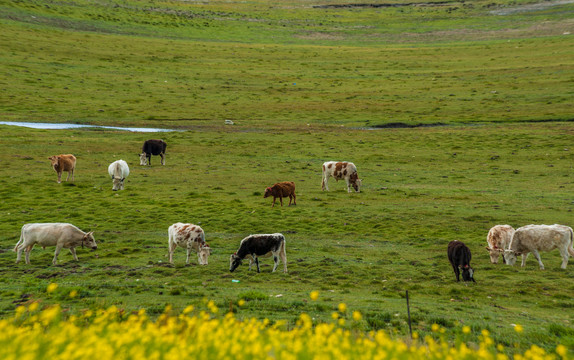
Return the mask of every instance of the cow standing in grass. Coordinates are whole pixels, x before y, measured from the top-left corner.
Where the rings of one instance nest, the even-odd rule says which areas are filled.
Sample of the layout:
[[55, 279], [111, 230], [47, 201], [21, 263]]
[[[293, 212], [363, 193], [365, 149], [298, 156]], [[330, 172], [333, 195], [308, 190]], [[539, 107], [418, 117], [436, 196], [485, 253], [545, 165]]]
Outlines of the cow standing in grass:
[[553, 225], [529, 225], [518, 228], [513, 235], [509, 248], [504, 251], [507, 265], [514, 265], [518, 256], [522, 255], [522, 262], [521, 267], [525, 266], [526, 259], [531, 251], [538, 261], [541, 270], [543, 270], [544, 266], [541, 260], [539, 251], [550, 251], [558, 248], [563, 260], [561, 266], [562, 269], [566, 269], [569, 260], [569, 256], [574, 256], [574, 250], [573, 246], [574, 240], [574, 233], [572, 228], [562, 225], [555, 224]]
[[124, 181], [129, 174], [129, 168], [127, 163], [123, 160], [117, 160], [109, 165], [108, 172], [112, 179], [113, 183], [112, 191], [124, 190]]
[[506, 262], [504, 255], [504, 250], [508, 248], [515, 230], [512, 226], [508, 225], [496, 225], [489, 230], [487, 237], [487, 241], [488, 245], [486, 248], [490, 255], [491, 263], [497, 264], [499, 257], [502, 253], [503, 261], [505, 264]]
[[282, 199], [285, 197], [289, 197], [289, 205], [290, 207], [293, 200], [293, 205], [296, 205], [295, 185], [294, 182], [287, 182], [283, 182], [277, 183], [270, 187], [267, 187], [265, 191], [264, 198], [271, 196], [273, 196], [272, 208], [273, 207], [278, 196], [280, 200], [281, 206], [283, 206]]
[[13, 249], [17, 254], [16, 264], [20, 262], [22, 253], [25, 249], [26, 253], [25, 258], [26, 264], [30, 264], [29, 256], [32, 249], [36, 244], [44, 248], [48, 246], [56, 246], [55, 254], [52, 263], [56, 265], [58, 256], [62, 248], [69, 248], [75, 260], [78, 261], [75, 248], [81, 246], [90, 248], [96, 251], [97, 245], [93, 236], [93, 232], [85, 233], [74, 225], [66, 223], [32, 223], [26, 224], [22, 227], [20, 239]]
[[337, 181], [344, 179], [346, 183], [348, 192], [351, 193], [351, 186], [357, 192], [359, 192], [362, 181], [358, 177], [357, 168], [353, 163], [349, 162], [339, 162], [331, 161], [329, 162], [325, 162], [322, 167], [322, 190], [326, 190], [329, 191], [328, 184], [328, 179], [332, 176]]
[[61, 183], [61, 176], [64, 171], [68, 172], [67, 176], [66, 181], [68, 181], [71, 175], [73, 182], [74, 180], [74, 174], [76, 163], [76, 157], [71, 154], [63, 154], [59, 155], [55, 155], [48, 158], [51, 162], [51, 165], [57, 173], [58, 177], [57, 183]]
[[198, 255], [198, 261], [200, 265], [208, 265], [208, 258], [211, 253], [211, 249], [205, 240], [205, 235], [202, 228], [193, 224], [175, 223], [168, 228], [168, 240], [169, 262], [173, 264], [173, 254], [178, 246], [185, 248], [187, 256], [186, 259], [186, 264], [190, 264], [190, 255], [192, 249], [196, 251]]
[[469, 248], [463, 243], [457, 240], [449, 242], [447, 252], [449, 261], [455, 273], [457, 282], [460, 281], [460, 274], [462, 270], [462, 275], [463, 281], [471, 281], [475, 282], [473, 275], [474, 271], [470, 265], [471, 257], [471, 253]]
[[165, 153], [167, 145], [163, 140], [159, 139], [151, 139], [144, 142], [142, 149], [142, 153], [140, 155], [140, 165], [144, 166], [149, 165], [151, 166], [151, 155], [159, 155], [161, 158], [161, 164], [165, 166]]
[[274, 234], [260, 234], [250, 235], [242, 240], [241, 240], [239, 248], [236, 253], [232, 254], [230, 258], [230, 272], [232, 272], [241, 264], [243, 259], [251, 257], [250, 262], [254, 257], [257, 268], [257, 272], [260, 272], [258, 257], [266, 257], [270, 252], [273, 256], [274, 260], [274, 266], [272, 272], [275, 272], [279, 263], [280, 258], [284, 265], [284, 272], [287, 273], [287, 264], [285, 244], [285, 237], [279, 233]]

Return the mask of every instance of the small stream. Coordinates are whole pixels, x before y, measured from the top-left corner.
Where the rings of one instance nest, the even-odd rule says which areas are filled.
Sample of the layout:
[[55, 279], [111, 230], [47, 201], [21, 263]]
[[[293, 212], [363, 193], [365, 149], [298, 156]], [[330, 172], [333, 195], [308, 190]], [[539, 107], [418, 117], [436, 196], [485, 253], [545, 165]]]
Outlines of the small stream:
[[45, 129], [54, 130], [71, 129], [94, 128], [99, 128], [106, 129], [127, 131], [138, 132], [166, 132], [181, 131], [179, 130], [169, 129], [153, 128], [131, 127], [100, 126], [98, 125], [71, 124], [67, 123], [47, 123], [25, 122], [20, 122], [0, 121], [0, 125], [5, 125], [25, 127], [37, 129]]

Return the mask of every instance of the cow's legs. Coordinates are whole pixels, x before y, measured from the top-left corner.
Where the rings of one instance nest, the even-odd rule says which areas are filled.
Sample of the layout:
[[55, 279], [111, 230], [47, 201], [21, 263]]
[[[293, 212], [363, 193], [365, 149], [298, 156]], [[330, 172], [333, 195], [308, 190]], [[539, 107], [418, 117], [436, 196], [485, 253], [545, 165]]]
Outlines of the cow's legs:
[[61, 178], [62, 172], [58, 172], [58, 181], [56, 182], [61, 183]]
[[151, 166], [151, 153], [149, 154], [147, 154], [147, 160], [148, 164], [147, 165]]
[[275, 253], [273, 256], [274, 264], [274, 266], [272, 272], [275, 272], [278, 266], [279, 260], [278, 256]]
[[544, 268], [544, 266], [541, 260], [539, 252], [537, 250], [533, 250], [532, 252], [535, 257], [538, 261], [540, 266], [540, 269], [543, 270]]
[[566, 245], [564, 248], [560, 249], [560, 252], [563, 260], [561, 266], [562, 269], [566, 269], [568, 263], [569, 257], [568, 249]]
[[353, 192], [351, 190], [351, 185], [350, 180], [349, 178], [345, 178], [345, 180], [347, 187], [348, 193], [349, 193]]
[[282, 197], [282, 195], [279, 195], [279, 199], [280, 199], [281, 206], [283, 206]]
[[328, 177], [325, 176], [325, 174], [323, 174], [322, 183], [321, 182], [322, 190], [325, 191], [325, 190], [329, 191], [328, 186]]
[[75, 261], [79, 261], [77, 255], [76, 256], [76, 252], [75, 248], [71, 248], [69, 249], [71, 253], [72, 254]]
[[258, 257], [257, 257], [253, 255], [251, 255], [255, 257], [255, 260], [257, 268], [257, 272], [260, 273], [260, 269], [258, 259]]
[[161, 158], [161, 164], [164, 165], [165, 165], [165, 154], [163, 153], [160, 154]]
[[459, 269], [456, 265], [452, 264], [453, 270], [455, 274], [456, 280], [458, 283], [460, 280], [460, 273]]
[[189, 247], [187, 248], [186, 249], [187, 255], [186, 260], [186, 264], [190, 264], [190, 262], [191, 248]]
[[272, 206], [273, 208], [276, 200], [276, 197], [274, 195], [272, 203]]
[[30, 253], [33, 247], [33, 245], [31, 245], [27, 247], [26, 250], [25, 258], [26, 264], [30, 264], [30, 259], [29, 261], [30, 255]]
[[53, 265], [56, 265], [57, 263], [57, 258], [62, 248], [61, 244], [56, 246], [55, 254], [53, 260]]

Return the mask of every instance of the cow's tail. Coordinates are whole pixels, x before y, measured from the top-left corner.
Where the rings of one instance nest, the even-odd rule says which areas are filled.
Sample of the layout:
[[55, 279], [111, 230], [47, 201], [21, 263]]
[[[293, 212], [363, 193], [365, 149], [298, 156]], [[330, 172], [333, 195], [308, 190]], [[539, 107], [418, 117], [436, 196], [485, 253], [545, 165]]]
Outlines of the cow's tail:
[[568, 249], [568, 253], [569, 251], [570, 256], [574, 257], [574, 231], [571, 227], [570, 230], [570, 243]]
[[13, 249], [14, 252], [17, 252], [19, 250], [20, 244], [23, 244], [23, 235], [22, 232], [19, 240], [20, 241], [18, 241]]

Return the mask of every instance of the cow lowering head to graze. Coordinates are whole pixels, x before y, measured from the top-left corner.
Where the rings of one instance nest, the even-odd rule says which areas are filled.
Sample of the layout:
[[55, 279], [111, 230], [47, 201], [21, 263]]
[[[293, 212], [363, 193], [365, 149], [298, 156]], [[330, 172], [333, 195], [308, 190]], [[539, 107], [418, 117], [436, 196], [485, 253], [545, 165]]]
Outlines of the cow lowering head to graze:
[[558, 248], [562, 257], [561, 269], [566, 269], [569, 258], [569, 256], [574, 256], [574, 247], [573, 249], [574, 236], [573, 229], [567, 226], [555, 224], [553, 225], [529, 225], [518, 228], [515, 232], [508, 248], [504, 252], [507, 265], [514, 265], [518, 256], [522, 256], [522, 262], [521, 266], [524, 267], [528, 255], [531, 251], [538, 261], [541, 270], [545, 269], [541, 260], [539, 252], [543, 251], [546, 252]]
[[109, 165], [108, 172], [112, 179], [113, 183], [112, 191], [124, 190], [124, 180], [128, 177], [129, 173], [129, 168], [127, 163], [123, 160], [117, 160]]
[[488, 245], [486, 248], [490, 255], [491, 263], [493, 264], [497, 264], [500, 255], [502, 254], [503, 262], [506, 263], [504, 255], [504, 250], [508, 248], [508, 244], [509, 245], [515, 230], [512, 226], [508, 225], [496, 225], [489, 230], [487, 237], [487, 241]]
[[21, 230], [21, 235], [20, 239], [13, 249], [17, 254], [16, 264], [21, 260], [22, 251], [26, 250], [25, 260], [26, 264], [30, 264], [29, 256], [32, 249], [36, 244], [44, 248], [48, 246], [56, 246], [55, 253], [52, 264], [56, 265], [58, 256], [62, 248], [69, 248], [75, 260], [78, 261], [75, 249], [77, 247], [87, 247], [96, 250], [97, 246], [93, 236], [93, 232], [85, 233], [74, 225], [66, 223], [30, 223], [23, 226]]
[[457, 240], [449, 242], [447, 252], [449, 261], [451, 264], [453, 269], [456, 276], [456, 282], [460, 281], [460, 273], [462, 272], [463, 281], [471, 281], [475, 282], [473, 275], [474, 271], [470, 265], [471, 257], [471, 253], [469, 248], [463, 243]]
[[241, 264], [243, 259], [250, 257], [250, 266], [253, 257], [257, 266], [257, 272], [260, 272], [258, 257], [266, 257], [268, 253], [272, 253], [274, 261], [274, 266], [272, 272], [275, 272], [279, 263], [280, 258], [284, 265], [284, 272], [287, 273], [287, 264], [285, 242], [285, 237], [279, 233], [273, 234], [257, 234], [248, 236], [241, 241], [239, 248], [236, 253], [232, 254], [230, 258], [230, 272], [232, 272]]
[[138, 156], [140, 156], [140, 165], [144, 166], [147, 165], [151, 165], [151, 155], [161, 155], [161, 164], [165, 166], [165, 153], [167, 145], [163, 140], [157, 139], [151, 139], [146, 141], [145, 141], [142, 148], [142, 153]]
[[289, 197], [289, 207], [293, 200], [293, 205], [296, 205], [295, 185], [294, 182], [283, 182], [277, 183], [270, 187], [267, 187], [265, 191], [264, 198], [271, 196], [273, 196], [272, 208], [273, 207], [278, 196], [280, 200], [281, 206], [283, 206], [282, 199], [285, 197]]
[[344, 179], [346, 183], [348, 192], [351, 193], [351, 185], [356, 192], [360, 191], [361, 181], [358, 177], [356, 166], [350, 162], [339, 162], [332, 161], [328, 162], [325, 162], [322, 167], [322, 190], [326, 190], [329, 191], [328, 184], [328, 180], [331, 175], [337, 181]]
[[173, 264], [173, 254], [178, 246], [186, 249], [187, 256], [186, 259], [186, 264], [190, 264], [190, 255], [193, 248], [198, 254], [198, 261], [200, 265], [208, 265], [208, 257], [211, 253], [211, 249], [205, 241], [205, 235], [203, 229], [197, 225], [186, 223], [179, 223], [172, 224], [168, 229], [168, 240], [169, 262]]
[[68, 172], [66, 180], [67, 182], [71, 175], [73, 182], [74, 180], [74, 174], [76, 163], [76, 157], [71, 154], [62, 154], [58, 155], [51, 156], [47, 159], [50, 159], [53, 169], [57, 172], [58, 178], [58, 183], [61, 183], [61, 176], [64, 171]]

